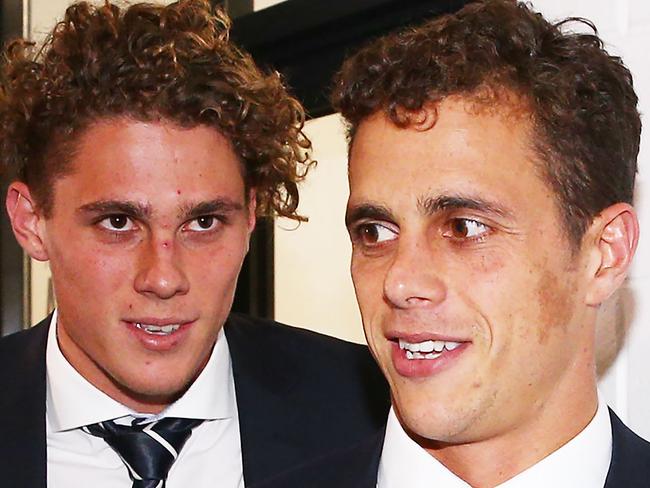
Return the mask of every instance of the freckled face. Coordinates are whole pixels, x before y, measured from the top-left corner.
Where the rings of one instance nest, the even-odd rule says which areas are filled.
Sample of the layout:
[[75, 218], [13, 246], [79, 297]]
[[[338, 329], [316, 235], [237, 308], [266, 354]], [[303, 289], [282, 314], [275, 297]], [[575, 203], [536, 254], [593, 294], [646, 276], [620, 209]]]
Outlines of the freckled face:
[[41, 222], [43, 240], [52, 271], [59, 316], [58, 336], [61, 349], [70, 363], [89, 381], [115, 399], [139, 411], [158, 411], [182, 394], [204, 366], [232, 304], [237, 279], [254, 224], [254, 200], [248, 204], [240, 164], [228, 141], [213, 129], [201, 126], [186, 130], [165, 122], [142, 123], [123, 119], [108, 119], [91, 126], [84, 134], [72, 161], [72, 173], [55, 181], [53, 214]]
[[577, 359], [591, 348], [591, 330], [584, 326], [581, 271], [584, 267], [582, 254], [572, 256], [551, 191], [541, 179], [528, 144], [528, 121], [522, 116], [470, 112], [462, 100], [447, 99], [439, 105], [437, 124], [427, 130], [399, 129], [379, 113], [364, 121], [356, 133], [350, 158], [350, 193], [347, 221], [353, 245], [351, 270], [368, 343], [391, 386], [394, 406], [406, 427], [419, 436], [436, 441], [463, 443], [498, 437], [534, 424], [541, 410], [563, 403], [555, 398], [559, 392], [581, 391], [580, 382], [588, 383]]

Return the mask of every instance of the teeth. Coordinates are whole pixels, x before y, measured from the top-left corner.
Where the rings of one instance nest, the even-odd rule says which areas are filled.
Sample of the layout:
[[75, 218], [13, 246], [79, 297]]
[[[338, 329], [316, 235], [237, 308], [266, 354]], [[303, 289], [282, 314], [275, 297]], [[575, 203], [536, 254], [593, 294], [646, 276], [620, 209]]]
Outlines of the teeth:
[[180, 328], [180, 324], [174, 324], [162, 326], [158, 326], [150, 324], [136, 323], [136, 327], [148, 333], [158, 335], [168, 335], [174, 332]]
[[425, 360], [426, 359], [435, 359], [442, 355], [440, 354], [442, 353], [435, 353], [437, 354], [431, 353], [424, 355]]
[[443, 350], [452, 351], [460, 346], [462, 343], [449, 341], [435, 341], [429, 340], [418, 343], [410, 343], [402, 339], [399, 339], [399, 345], [400, 349], [405, 350], [407, 359], [435, 359], [442, 354]]

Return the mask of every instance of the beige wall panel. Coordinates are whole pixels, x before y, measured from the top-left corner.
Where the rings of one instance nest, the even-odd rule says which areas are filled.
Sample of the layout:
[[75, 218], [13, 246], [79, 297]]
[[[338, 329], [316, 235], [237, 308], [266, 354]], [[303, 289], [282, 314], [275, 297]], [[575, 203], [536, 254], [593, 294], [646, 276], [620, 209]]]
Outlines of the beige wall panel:
[[257, 11], [271, 6], [280, 3], [284, 1], [285, 0], [256, 0], [253, 2], [254, 6], [254, 10]]
[[363, 342], [362, 328], [349, 271], [350, 253], [351, 249], [344, 223], [345, 208], [348, 195], [347, 176], [347, 151], [343, 126], [337, 114], [307, 122], [306, 132], [314, 144], [314, 156], [318, 161], [318, 166], [313, 170], [300, 190], [300, 212], [311, 219], [297, 228], [291, 221], [280, 220], [275, 224], [275, 318], [280, 321], [358, 342]]

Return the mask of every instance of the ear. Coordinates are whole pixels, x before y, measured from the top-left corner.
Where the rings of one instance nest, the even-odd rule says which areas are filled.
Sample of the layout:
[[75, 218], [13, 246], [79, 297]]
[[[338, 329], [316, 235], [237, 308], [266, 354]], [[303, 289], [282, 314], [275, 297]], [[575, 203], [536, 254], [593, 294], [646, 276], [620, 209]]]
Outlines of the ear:
[[6, 208], [11, 224], [13, 232], [18, 242], [27, 254], [33, 258], [40, 261], [44, 261], [48, 260], [48, 255], [44, 243], [43, 218], [38, 209], [27, 185], [21, 182], [14, 182], [9, 185], [6, 198]]
[[591, 279], [586, 295], [587, 305], [598, 306], [616, 291], [622, 284], [627, 274], [638, 243], [639, 233], [639, 227], [637, 215], [632, 206], [626, 203], [617, 203], [605, 209], [595, 218], [587, 232], [592, 238], [587, 240], [593, 251], [590, 269]]

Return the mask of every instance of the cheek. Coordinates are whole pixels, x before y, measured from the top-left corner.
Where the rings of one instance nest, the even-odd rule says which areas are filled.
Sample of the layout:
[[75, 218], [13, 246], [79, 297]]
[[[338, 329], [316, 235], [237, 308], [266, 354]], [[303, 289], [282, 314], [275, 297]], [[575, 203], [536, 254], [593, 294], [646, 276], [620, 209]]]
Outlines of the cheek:
[[353, 257], [350, 268], [357, 302], [361, 316], [365, 336], [372, 353], [376, 356], [376, 347], [374, 337], [381, 333], [380, 326], [381, 322], [380, 317], [384, 311], [383, 292], [383, 280], [380, 273], [374, 268], [370, 267], [367, 262], [358, 260]]
[[570, 273], [565, 273], [561, 278], [555, 273], [546, 270], [540, 278], [536, 293], [539, 306], [539, 319], [538, 342], [541, 344], [546, 344], [552, 336], [565, 336], [572, 321], [573, 311], [573, 294], [576, 291], [571, 289], [572, 277]]
[[204, 248], [186, 250], [183, 256], [184, 270], [198, 289], [214, 290], [220, 288], [228, 289], [235, 286], [245, 255], [245, 244], [243, 240], [241, 245], [217, 245]]
[[135, 268], [129, 253], [122, 253], [108, 254], [105, 249], [81, 244], [76, 246], [71, 245], [56, 249], [51, 255], [50, 264], [54, 276], [60, 276], [67, 286], [75, 288], [95, 288], [102, 287], [110, 289], [117, 289], [121, 283], [127, 282], [127, 278]]
[[351, 266], [351, 273], [356, 296], [360, 311], [365, 325], [366, 319], [370, 319], [374, 314], [379, 312], [378, 308], [383, 304], [383, 289], [384, 275], [382, 269], [378, 267], [375, 263], [369, 263], [366, 261], [353, 259]]

